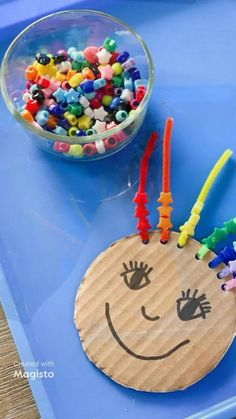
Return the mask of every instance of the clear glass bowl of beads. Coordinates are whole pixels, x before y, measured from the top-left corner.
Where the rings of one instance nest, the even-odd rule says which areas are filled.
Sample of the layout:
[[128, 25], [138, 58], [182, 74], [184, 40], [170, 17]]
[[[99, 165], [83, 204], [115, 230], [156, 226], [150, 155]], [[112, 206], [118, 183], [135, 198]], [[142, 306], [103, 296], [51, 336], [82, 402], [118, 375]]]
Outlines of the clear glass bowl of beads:
[[[10, 45], [4, 56], [1, 67], [1, 88], [3, 97], [8, 108], [30, 137], [39, 147], [48, 152], [68, 160], [85, 161], [103, 158], [118, 151], [129, 143], [136, 135], [144, 119], [153, 84], [153, 66], [150, 54], [144, 42], [137, 33], [119, 20], [109, 15], [100, 12], [88, 10], [73, 10], [55, 13], [36, 21], [21, 32]], [[34, 62], [35, 52], [40, 51], [50, 53], [73, 46], [82, 51], [89, 46], [94, 45], [99, 47], [108, 36], [116, 41], [118, 51], [127, 51], [134, 60], [143, 80], [147, 81], [145, 95], [136, 110], [129, 115], [123, 122], [101, 133], [91, 135], [77, 136], [60, 135], [36, 127], [21, 116], [20, 112], [25, 104], [22, 98], [22, 94], [25, 90], [25, 69]], [[78, 144], [82, 147], [72, 147]], [[73, 149], [78, 149], [74, 153]]]

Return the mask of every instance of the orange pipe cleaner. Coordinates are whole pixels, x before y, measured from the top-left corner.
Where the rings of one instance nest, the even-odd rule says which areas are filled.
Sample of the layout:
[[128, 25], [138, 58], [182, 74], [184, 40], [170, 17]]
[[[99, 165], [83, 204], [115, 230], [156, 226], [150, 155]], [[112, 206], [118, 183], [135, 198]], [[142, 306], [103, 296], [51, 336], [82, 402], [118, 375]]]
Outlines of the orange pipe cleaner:
[[136, 227], [140, 233], [139, 233], [143, 243], [146, 244], [149, 242], [149, 236], [148, 231], [151, 227], [148, 220], [148, 215], [149, 213], [146, 207], [147, 202], [148, 204], [147, 194], [145, 191], [146, 186], [146, 182], [148, 170], [148, 163], [151, 155], [153, 151], [158, 137], [156, 132], [152, 132], [150, 136], [141, 161], [140, 168], [140, 175], [138, 192], [136, 194], [133, 200], [136, 204], [136, 207], [134, 216], [139, 219]]
[[158, 209], [159, 213], [159, 223], [157, 226], [160, 230], [161, 236], [160, 241], [164, 244], [168, 242], [169, 236], [169, 231], [173, 226], [170, 220], [171, 216], [172, 207], [169, 205], [173, 202], [170, 190], [170, 143], [172, 131], [173, 123], [173, 118], [167, 118], [164, 132], [163, 145], [163, 157], [162, 180], [162, 191], [157, 201], [162, 204]]

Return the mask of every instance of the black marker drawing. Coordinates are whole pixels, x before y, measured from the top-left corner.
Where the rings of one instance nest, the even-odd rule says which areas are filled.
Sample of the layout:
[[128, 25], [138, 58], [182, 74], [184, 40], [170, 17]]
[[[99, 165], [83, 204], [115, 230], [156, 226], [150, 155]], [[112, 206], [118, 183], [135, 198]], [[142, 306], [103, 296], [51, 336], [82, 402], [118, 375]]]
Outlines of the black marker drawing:
[[106, 303], [105, 304], [105, 313], [108, 324], [108, 325], [113, 336], [119, 345], [130, 355], [138, 359], [143, 360], [160, 360], [166, 358], [172, 354], [183, 346], [191, 342], [189, 339], [183, 341], [172, 348], [172, 349], [165, 353], [161, 355], [151, 356], [146, 356], [137, 354], [131, 350], [126, 346], [118, 335], [113, 325], [110, 314], [110, 307], [108, 302]]
[[149, 278], [149, 274], [154, 269], [151, 267], [149, 268], [147, 264], [143, 265], [145, 264], [141, 261], [139, 265], [137, 261], [134, 262], [130, 261], [129, 264], [129, 268], [124, 262], [123, 265], [125, 270], [120, 275], [123, 277], [126, 284], [130, 289], [134, 290], [138, 290], [145, 287], [146, 286], [151, 282]]
[[[210, 303], [206, 300], [206, 296], [207, 295], [203, 294], [197, 297], [198, 290], [196, 288], [194, 291], [192, 295], [191, 296], [191, 291], [189, 288], [186, 292], [182, 291], [182, 297], [176, 300], [177, 306], [177, 313], [181, 321], [187, 321], [192, 320], [198, 318], [206, 319], [206, 314], [211, 312], [211, 307]], [[200, 312], [196, 313], [198, 309], [199, 311]]]
[[161, 317], [157, 315], [152, 317], [153, 316], [149, 316], [146, 312], [146, 310], [144, 306], [142, 306], [141, 309], [142, 315], [143, 315], [145, 319], [152, 321], [159, 320], [160, 318]]

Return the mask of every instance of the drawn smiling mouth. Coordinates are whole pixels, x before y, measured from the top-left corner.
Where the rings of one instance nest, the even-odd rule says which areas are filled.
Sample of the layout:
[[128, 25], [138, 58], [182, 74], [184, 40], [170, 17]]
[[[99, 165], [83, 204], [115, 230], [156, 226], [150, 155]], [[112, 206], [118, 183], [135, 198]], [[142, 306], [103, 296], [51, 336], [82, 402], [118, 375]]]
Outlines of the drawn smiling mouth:
[[110, 308], [109, 303], [105, 303], [105, 313], [108, 324], [109, 327], [113, 336], [116, 340], [119, 345], [130, 355], [138, 359], [145, 360], [160, 360], [166, 358], [188, 343], [190, 343], [189, 339], [183, 341], [177, 345], [167, 352], [161, 355], [151, 356], [146, 356], [137, 354], [131, 350], [126, 346], [118, 335], [113, 325], [110, 314]]

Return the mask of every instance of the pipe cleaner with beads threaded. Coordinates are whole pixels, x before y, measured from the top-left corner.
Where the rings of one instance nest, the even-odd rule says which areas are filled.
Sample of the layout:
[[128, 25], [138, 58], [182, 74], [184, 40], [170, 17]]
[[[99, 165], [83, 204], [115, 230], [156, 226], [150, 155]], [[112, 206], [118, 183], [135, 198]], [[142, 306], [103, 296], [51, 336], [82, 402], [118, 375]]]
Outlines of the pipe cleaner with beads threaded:
[[194, 236], [195, 228], [199, 221], [201, 212], [204, 206], [205, 201], [207, 197], [211, 187], [217, 176], [229, 158], [232, 154], [232, 151], [228, 148], [221, 156], [216, 163], [207, 178], [201, 190], [196, 202], [191, 210], [191, 214], [189, 218], [180, 228], [181, 232], [178, 241], [178, 247], [184, 247], [189, 237]]
[[146, 207], [147, 202], [148, 204], [147, 193], [145, 192], [148, 166], [148, 162], [151, 155], [154, 149], [157, 139], [157, 133], [153, 132], [150, 136], [141, 161], [140, 167], [140, 171], [139, 188], [133, 200], [136, 204], [136, 207], [134, 216], [139, 219], [136, 227], [139, 231], [140, 236], [143, 243], [146, 244], [149, 242], [149, 236], [148, 231], [151, 227], [148, 220], [148, 215], [149, 213]]

